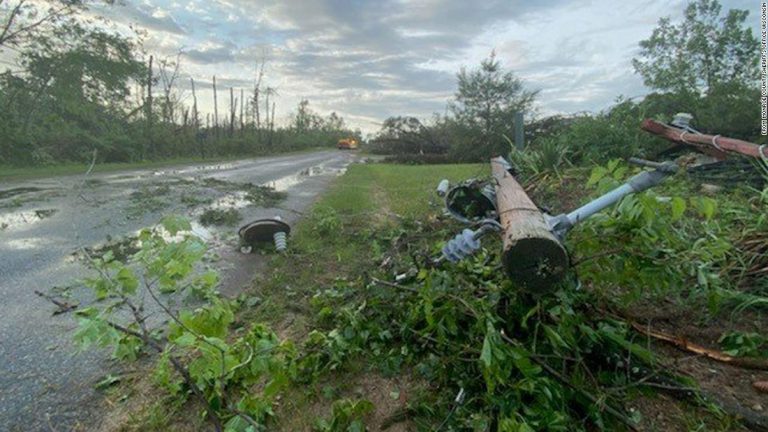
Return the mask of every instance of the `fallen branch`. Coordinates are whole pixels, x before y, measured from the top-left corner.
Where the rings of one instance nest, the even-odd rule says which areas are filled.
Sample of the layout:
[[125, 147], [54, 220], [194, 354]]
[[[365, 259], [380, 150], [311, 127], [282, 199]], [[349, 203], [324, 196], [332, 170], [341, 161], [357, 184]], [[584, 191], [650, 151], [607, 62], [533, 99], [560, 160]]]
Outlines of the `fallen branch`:
[[39, 296], [49, 301], [58, 307], [59, 309], [53, 312], [54, 316], [72, 311], [78, 307], [78, 304], [75, 304], [67, 302], [63, 302], [56, 299], [52, 296], [37, 290], [35, 290], [34, 293]]
[[768, 370], [768, 361], [758, 359], [735, 357], [726, 354], [720, 351], [714, 350], [688, 341], [687, 339], [664, 333], [652, 330], [630, 320], [630, 323], [635, 330], [652, 338], [667, 342], [675, 346], [680, 349], [720, 362], [747, 369], [764, 370]]

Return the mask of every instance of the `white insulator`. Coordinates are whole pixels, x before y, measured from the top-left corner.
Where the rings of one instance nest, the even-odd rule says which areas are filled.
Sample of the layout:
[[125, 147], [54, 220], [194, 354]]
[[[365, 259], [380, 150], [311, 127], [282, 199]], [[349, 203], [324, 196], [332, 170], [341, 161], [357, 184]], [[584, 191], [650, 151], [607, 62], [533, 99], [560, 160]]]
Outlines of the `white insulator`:
[[287, 248], [287, 234], [284, 232], [276, 232], [273, 236], [274, 242], [276, 249], [278, 252], [282, 252], [286, 250]]
[[445, 196], [447, 194], [450, 187], [450, 183], [448, 179], [443, 179], [438, 185], [436, 191], [437, 195], [441, 197]]
[[479, 238], [476, 238], [476, 233], [469, 229], [465, 229], [448, 242], [444, 247], [442, 251], [445, 258], [449, 261], [455, 263], [471, 255], [475, 252], [480, 249], [481, 244]]

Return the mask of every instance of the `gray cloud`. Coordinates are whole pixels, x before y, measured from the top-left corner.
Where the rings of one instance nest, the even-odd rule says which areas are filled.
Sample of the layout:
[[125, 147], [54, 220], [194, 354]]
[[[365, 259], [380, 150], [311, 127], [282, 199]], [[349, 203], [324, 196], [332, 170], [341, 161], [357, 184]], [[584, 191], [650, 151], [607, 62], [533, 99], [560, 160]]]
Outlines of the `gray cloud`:
[[[471, 3], [464, 0], [391, 0], [371, 1], [349, 0], [190, 0], [184, 3], [173, 0], [126, 0], [129, 4], [118, 13], [152, 31], [150, 41], [162, 52], [175, 52], [174, 47], [187, 46], [183, 66], [206, 89], [210, 84], [210, 76], [216, 74], [222, 87], [251, 88], [257, 62], [265, 55], [268, 59], [265, 84], [279, 89], [278, 117], [286, 115], [301, 98], [309, 98], [317, 111], [336, 111], [347, 117], [368, 123], [391, 115], [408, 114], [428, 118], [432, 112], [442, 112], [456, 87], [455, 73], [462, 66], [474, 66], [494, 48], [505, 66], [512, 68], [531, 89], [540, 89], [541, 113], [596, 110], [607, 107], [618, 94], [634, 96], [648, 91], [633, 73], [630, 62], [640, 40], [648, 37], [660, 16], [680, 17], [686, 0], [636, 0], [618, 3], [607, 0], [489, 0]], [[724, 0], [724, 7], [757, 8], [748, 0]], [[756, 27], [757, 14], [753, 12], [750, 22]]]
[[197, 49], [184, 50], [184, 56], [188, 59], [194, 62], [204, 64], [211, 64], [233, 62], [235, 58], [234, 51], [234, 47], [230, 46], [225, 46], [221, 46], [197, 48]]

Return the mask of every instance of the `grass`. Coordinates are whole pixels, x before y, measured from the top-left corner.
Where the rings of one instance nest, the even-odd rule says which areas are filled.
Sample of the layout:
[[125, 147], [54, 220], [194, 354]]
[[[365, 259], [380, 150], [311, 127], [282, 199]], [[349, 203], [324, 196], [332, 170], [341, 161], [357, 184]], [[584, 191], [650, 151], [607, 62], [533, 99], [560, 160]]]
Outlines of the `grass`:
[[[326, 147], [315, 147], [298, 151], [267, 155], [248, 155], [208, 157], [204, 158], [198, 157], [183, 157], [149, 161], [133, 162], [123, 162], [99, 163], [94, 166], [93, 173], [108, 173], [139, 169], [162, 168], [199, 163], [211, 163], [235, 161], [255, 157], [273, 156], [304, 153], [322, 150], [332, 150]], [[9, 181], [82, 174], [89, 169], [89, 163], [75, 163], [67, 162], [51, 166], [22, 166], [0, 165], [0, 180]]]
[[[308, 290], [339, 277], [354, 277], [377, 265], [370, 259], [378, 247], [373, 234], [379, 230], [395, 228], [402, 217], [422, 219], [428, 219], [429, 214], [441, 211], [442, 206], [434, 191], [440, 180], [446, 178], [452, 181], [459, 181], [476, 176], [488, 175], [490, 168], [480, 164], [413, 166], [382, 164], [352, 165], [345, 175], [337, 179], [332, 187], [294, 229], [290, 243], [294, 253], [287, 257], [276, 257], [271, 264], [273, 270], [271, 278], [261, 289], [272, 293], [258, 309], [258, 313], [265, 313], [275, 319], [281, 317], [288, 307], [296, 308], [290, 297], [300, 295], [299, 291]], [[292, 293], [283, 291], [286, 284], [299, 290]]]
[[[291, 252], [286, 256], [275, 256], [270, 263], [270, 271], [255, 280], [253, 292], [262, 299], [257, 307], [243, 311], [242, 321], [267, 322], [282, 336], [298, 342], [316, 325], [318, 317], [311, 312], [310, 300], [316, 292], [342, 280], [352, 280], [377, 269], [380, 263], [383, 247], [378, 242], [383, 233], [397, 232], [405, 219], [430, 220], [442, 211], [442, 204], [433, 191], [441, 179], [460, 181], [471, 177], [487, 175], [489, 167], [479, 164], [428, 166], [411, 166], [380, 164], [352, 165], [345, 175], [337, 179], [331, 188], [313, 207], [306, 217], [296, 225], [289, 243]], [[392, 412], [397, 410], [400, 402], [389, 397], [392, 383], [364, 368], [354, 366], [312, 386], [292, 389], [286, 403], [280, 407], [275, 418], [278, 430], [309, 430], [317, 418], [328, 418], [333, 400], [323, 394], [330, 384], [338, 383], [335, 397], [355, 397], [361, 388], [382, 390], [366, 392], [366, 396], [375, 400], [376, 409], [367, 420], [371, 425], [381, 425]], [[404, 385], [402, 392], [419, 391]]]

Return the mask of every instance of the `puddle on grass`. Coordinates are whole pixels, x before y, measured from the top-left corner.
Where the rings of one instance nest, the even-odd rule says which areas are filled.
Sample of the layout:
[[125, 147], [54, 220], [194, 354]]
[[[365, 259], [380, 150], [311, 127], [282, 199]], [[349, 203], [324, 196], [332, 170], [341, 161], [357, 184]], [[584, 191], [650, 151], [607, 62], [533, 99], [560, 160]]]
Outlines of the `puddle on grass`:
[[346, 172], [346, 168], [330, 168], [319, 165], [303, 170], [296, 174], [284, 177], [270, 182], [264, 183], [264, 185], [272, 188], [278, 192], [283, 192], [301, 183], [308, 178], [323, 175], [333, 175], [338, 176], [342, 175]]
[[52, 216], [58, 212], [58, 209], [38, 209], [38, 210], [14, 212], [4, 214], [0, 214], [0, 231], [3, 231], [21, 226], [33, 224], [39, 222]]

